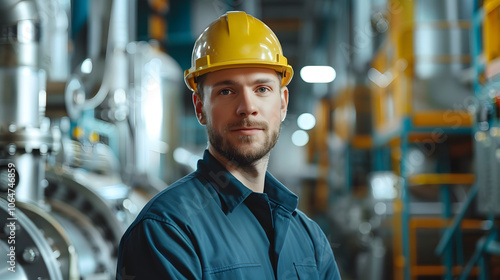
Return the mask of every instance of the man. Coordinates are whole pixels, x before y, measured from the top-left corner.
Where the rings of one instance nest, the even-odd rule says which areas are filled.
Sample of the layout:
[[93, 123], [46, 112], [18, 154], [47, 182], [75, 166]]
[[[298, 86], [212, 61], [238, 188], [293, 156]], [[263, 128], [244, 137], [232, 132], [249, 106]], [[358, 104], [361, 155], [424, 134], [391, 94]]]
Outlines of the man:
[[289, 94], [286, 86], [292, 78], [293, 72], [282, 52], [280, 44], [274, 33], [260, 21], [242, 12], [228, 12], [210, 25], [199, 37], [193, 49], [192, 67], [185, 72], [186, 85], [193, 91], [193, 103], [199, 123], [206, 126], [209, 140], [208, 148], [196, 171], [173, 184], [152, 199], [122, 237], [119, 252], [117, 275], [118, 279], [290, 279], [340, 279], [338, 269], [329, 243], [319, 226], [297, 209], [298, 198], [266, 171], [270, 152], [278, 139], [281, 123], [286, 115]]

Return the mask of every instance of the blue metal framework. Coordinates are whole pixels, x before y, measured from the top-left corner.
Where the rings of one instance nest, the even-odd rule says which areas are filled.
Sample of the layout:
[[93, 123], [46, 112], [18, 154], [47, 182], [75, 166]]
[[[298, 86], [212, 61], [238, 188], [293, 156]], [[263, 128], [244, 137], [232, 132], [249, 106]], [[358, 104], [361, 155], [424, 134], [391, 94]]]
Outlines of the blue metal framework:
[[[374, 166], [378, 167], [385, 166], [390, 169], [384, 159], [388, 158], [387, 151], [383, 148], [393, 139], [400, 139], [399, 147], [401, 152], [401, 159], [406, 159], [409, 152], [410, 144], [409, 139], [411, 134], [416, 133], [432, 133], [438, 130], [441, 133], [448, 135], [470, 135], [473, 130], [469, 127], [458, 127], [454, 128], [450, 127], [422, 127], [413, 125], [411, 116], [405, 116], [399, 129], [393, 131], [389, 134], [379, 135], [373, 135], [375, 145], [374, 152]], [[404, 279], [412, 279], [411, 275], [410, 260], [410, 228], [409, 226], [411, 218], [410, 207], [410, 194], [408, 178], [406, 162], [405, 160], [401, 160], [400, 165], [401, 172], [400, 176], [404, 179], [401, 194], [402, 210], [401, 215], [402, 223], [401, 233], [402, 231], [402, 251], [405, 258], [404, 275]], [[439, 254], [440, 255], [444, 254], [443, 262], [445, 266], [446, 279], [451, 279], [453, 274], [453, 248], [449, 245], [451, 240], [455, 238], [457, 244], [461, 244], [461, 232], [456, 230], [460, 227], [458, 222], [454, 231], [445, 235], [448, 235], [446, 244]], [[440, 188], [440, 195], [444, 206], [442, 219], [451, 219], [451, 201], [449, 191], [449, 187], [443, 184]], [[463, 264], [463, 251], [461, 247], [457, 246], [457, 259], [459, 264]], [[448, 170], [435, 170], [439, 173], [444, 173]], [[445, 165], [440, 165], [442, 167], [446, 168]]]
[[[486, 234], [477, 243], [474, 253], [463, 269], [459, 279], [464, 280], [468, 278], [474, 266], [478, 265], [480, 269], [478, 279], [483, 280], [490, 279], [488, 264], [485, 254], [491, 254], [500, 255], [500, 243], [498, 240], [498, 230], [495, 224], [495, 218], [493, 214], [489, 214], [485, 226]], [[472, 39], [471, 45], [473, 66], [474, 70], [474, 93], [477, 98], [481, 98], [484, 93], [484, 89], [479, 79], [480, 75], [484, 72], [485, 65], [479, 62], [479, 57], [483, 49], [482, 42], [482, 25], [484, 18], [484, 12], [478, 0], [474, 0], [474, 13], [472, 19], [471, 35]], [[454, 218], [451, 226], [445, 230], [439, 243], [435, 251], [437, 255], [444, 255], [447, 260], [450, 256], [451, 240], [460, 233], [459, 229], [461, 223], [464, 219], [466, 211], [468, 210], [474, 200], [477, 196], [480, 186], [476, 183], [469, 191], [467, 198], [459, 212]], [[478, 130], [477, 123], [473, 128], [473, 134]]]

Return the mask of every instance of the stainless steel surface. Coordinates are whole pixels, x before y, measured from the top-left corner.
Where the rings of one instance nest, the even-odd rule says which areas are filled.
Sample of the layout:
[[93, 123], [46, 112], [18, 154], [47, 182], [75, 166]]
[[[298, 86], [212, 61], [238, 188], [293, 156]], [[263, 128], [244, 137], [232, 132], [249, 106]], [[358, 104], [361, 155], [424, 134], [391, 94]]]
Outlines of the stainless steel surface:
[[[33, 221], [23, 211], [23, 205], [17, 202], [15, 207], [9, 206], [6, 200], [0, 199], [0, 220], [13, 225], [8, 234], [1, 235], [0, 244], [1, 258], [8, 257], [9, 262], [5, 261], [0, 264], [0, 279], [14, 279], [10, 277], [19, 277], [19, 279], [52, 279], [56, 280], [69, 279], [63, 275], [59, 267], [58, 261], [64, 261], [64, 255], [58, 255], [47, 241], [43, 231], [41, 231]], [[31, 263], [23, 263], [21, 260], [22, 256], [20, 252], [30, 248], [36, 248], [41, 257]], [[31, 205], [30, 209], [40, 209], [35, 206]], [[9, 218], [16, 218], [16, 220], [9, 220]], [[12, 269], [16, 270], [16, 273], [12, 273]], [[14, 239], [15, 243], [8, 241]], [[11, 249], [15, 249], [13, 254]], [[10, 254], [15, 256], [8, 256]]]
[[16, 183], [18, 184], [15, 190], [15, 196], [17, 201], [23, 201], [29, 203], [40, 204], [41, 206], [44, 202], [43, 188], [41, 188], [42, 179], [44, 178], [44, 163], [39, 155], [28, 153], [23, 154], [18, 154], [13, 156], [9, 156], [7, 160], [0, 159], [0, 163], [5, 166], [10, 163], [15, 164], [17, 172], [19, 176]]
[[[55, 267], [61, 275], [63, 279], [67, 279], [76, 280], [75, 276], [77, 273], [75, 265], [77, 262], [77, 256], [75, 253], [70, 237], [70, 233], [64, 230], [60, 223], [55, 219], [53, 215], [49, 214], [49, 208], [41, 208], [34, 204], [26, 203], [17, 203], [17, 207], [25, 214], [41, 233], [43, 238], [40, 242], [41, 244], [45, 242], [50, 248], [51, 257], [55, 259]], [[48, 255], [43, 255], [35, 262], [31, 263], [26, 263], [26, 265], [35, 265], [40, 259], [40, 262], [47, 261]], [[18, 256], [22, 259], [24, 250], [35, 248], [40, 251], [39, 247], [29, 246], [19, 251]], [[26, 269], [30, 274], [37, 273], [38, 268], [35, 266]], [[21, 227], [24, 226], [24, 223], [20, 223]]]
[[171, 57], [145, 42], [130, 43], [127, 48], [133, 62], [134, 76], [134, 88], [130, 92], [129, 100], [131, 116], [135, 125], [134, 129], [135, 151], [135, 170], [140, 174], [152, 178], [157, 178], [166, 182], [170, 182], [179, 177], [177, 167], [173, 159], [173, 152], [181, 144], [177, 120], [178, 116], [183, 115], [183, 109], [178, 105], [182, 103], [183, 87], [182, 70], [179, 64]]
[[38, 54], [39, 50], [38, 45], [40, 33], [39, 32], [39, 19], [35, 1], [10, 1], [12, 5], [7, 5], [0, 7], [0, 25], [3, 31], [0, 36], [0, 61], [1, 67], [31, 66], [37, 68], [39, 62], [39, 58]]
[[[3, 52], [2, 48], [6, 44], [0, 44], [0, 98], [1, 102], [0, 119], [0, 127], [5, 130], [12, 125], [18, 128], [28, 126], [37, 128], [40, 124], [39, 116], [41, 111], [40, 107], [45, 105], [41, 101], [45, 87], [44, 75], [38, 67], [36, 62], [28, 66], [20, 64], [14, 65], [10, 65], [10, 58], [3, 59], [3, 55], [11, 57], [15, 55]], [[30, 52], [27, 56], [33, 55]]]
[[15, 164], [20, 177], [17, 188], [17, 200], [39, 204], [43, 204], [43, 192], [41, 184], [44, 170], [44, 155], [54, 150], [54, 137], [47, 122], [43, 122], [46, 101], [45, 86], [45, 73], [40, 67], [40, 52], [39, 45], [40, 35], [38, 11], [35, 1], [12, 1], [0, 7], [0, 27], [3, 31], [0, 40], [0, 156], [7, 161]]
[[[130, 79], [129, 62], [125, 50], [127, 45], [134, 37], [132, 25], [135, 18], [134, 9], [130, 6], [133, 1], [117, 0], [98, 1], [92, 0], [90, 6], [90, 11], [88, 43], [86, 57], [72, 74], [66, 86], [65, 101], [69, 117], [73, 120], [78, 119], [84, 110], [94, 109], [103, 103], [109, 95], [113, 94], [117, 91], [127, 90]], [[121, 114], [118, 120], [122, 121], [126, 119], [126, 114]], [[86, 65], [90, 66], [85, 72]], [[97, 92], [93, 91], [97, 87]]]
[[20, 20], [27, 20], [27, 19], [31, 20], [38, 19], [38, 16], [36, 4], [34, 1], [26, 0], [7, 0], [1, 2], [0, 7], [1, 11], [0, 24], [4, 25], [7, 24], [14, 24]]
[[[8, 270], [9, 267], [7, 267], [0, 269], [0, 278], [2, 279], [17, 280], [29, 280], [27, 275], [22, 266], [19, 266], [15, 268], [14, 272]], [[7, 263], [7, 265], [10, 261], [10, 256], [8, 255], [10, 252], [9, 246], [6, 242], [0, 241], [0, 262], [3, 264]]]
[[36, 0], [39, 9], [40, 27], [40, 44], [41, 54], [40, 64], [47, 74], [47, 84], [52, 83], [65, 83], [70, 73], [71, 37], [71, 4], [72, 0]]
[[[130, 187], [122, 184], [117, 176], [113, 179], [106, 175], [98, 175], [70, 169], [64, 170], [48, 170], [45, 177], [48, 182], [44, 207], [31, 203], [14, 202], [9, 206], [5, 200], [0, 198], [0, 217], [4, 221], [9, 221], [9, 217], [15, 217], [16, 228], [14, 233], [10, 234], [11, 230], [8, 226], [3, 227], [3, 232], [0, 237], [0, 242], [8, 242], [8, 237], [12, 235], [16, 238], [16, 267], [26, 270], [27, 279], [39, 278], [44, 279], [113, 279], [115, 271], [117, 246], [127, 224], [131, 222], [136, 213], [130, 212], [142, 208], [143, 204], [132, 206], [137, 203], [137, 199], [130, 200]], [[0, 264], [0, 272], [9, 268], [4, 264]], [[127, 204], [123, 203], [127, 199]]]
[[[67, 204], [89, 217], [92, 217], [92, 221], [95, 227], [100, 227], [100, 230], [112, 244], [116, 245], [125, 229], [125, 225], [117, 217], [117, 212], [122, 208], [119, 203], [128, 196], [131, 187], [121, 184], [119, 177], [100, 176], [89, 172], [68, 169], [66, 170], [56, 169], [47, 170], [46, 177], [49, 182], [46, 192], [46, 197], [52, 201], [59, 201]], [[106, 195], [106, 188], [115, 188], [112, 192], [115, 196]]]
[[[46, 81], [55, 82], [64, 85], [70, 76], [68, 60], [69, 14], [71, 1], [66, 0], [1, 1], [0, 6], [0, 111], [0, 172], [2, 188], [0, 192], [0, 216], [4, 222], [15, 213], [16, 229], [1, 225], [4, 233], [0, 233], [0, 249], [3, 257], [9, 257], [9, 236], [16, 236], [15, 260], [16, 274], [10, 272], [7, 260], [0, 264], [0, 279], [12, 279], [13, 274], [20, 279], [114, 279], [117, 248], [121, 235], [144, 202], [130, 196], [130, 186], [123, 184], [118, 169], [118, 161], [110, 148], [102, 143], [88, 142], [80, 138], [79, 149], [75, 149], [68, 138], [71, 133], [69, 124], [63, 120], [48, 120], [45, 116], [47, 98]], [[113, 53], [98, 53], [99, 58], [93, 65], [97, 70], [104, 57], [111, 82], [104, 83], [105, 94], [111, 91], [113, 99], [118, 100], [117, 91], [126, 91], [129, 86], [128, 58], [124, 48], [130, 39], [127, 24], [130, 1], [118, 0], [114, 1], [92, 1], [92, 17], [103, 16], [104, 25], [94, 26], [93, 30], [108, 38], [107, 27], [111, 26], [109, 40], [101, 44], [98, 38], [92, 38], [92, 44], [101, 46], [100, 50], [113, 50]], [[91, 77], [83, 75], [87, 86], [94, 86], [99, 82], [95, 73]], [[9, 177], [15, 168], [15, 186], [9, 187]], [[108, 9], [98, 9], [102, 5], [113, 8], [113, 13]], [[93, 108], [101, 104], [93, 99]], [[119, 46], [123, 49], [115, 51]]]

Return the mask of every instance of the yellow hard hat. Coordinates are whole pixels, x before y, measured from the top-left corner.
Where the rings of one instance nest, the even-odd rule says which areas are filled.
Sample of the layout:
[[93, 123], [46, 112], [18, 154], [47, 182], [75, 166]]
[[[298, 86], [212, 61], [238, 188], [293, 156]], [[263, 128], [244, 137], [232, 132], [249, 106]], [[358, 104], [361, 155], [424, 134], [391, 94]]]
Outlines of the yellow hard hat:
[[282, 86], [288, 85], [293, 75], [293, 70], [291, 66], [287, 64], [287, 59], [283, 55], [282, 49], [278, 39], [274, 33], [269, 27], [259, 20], [243, 12], [227, 12], [208, 26], [197, 39], [194, 45], [191, 62], [191, 68], [186, 70], [184, 77], [186, 85], [193, 91], [197, 91], [197, 86], [196, 78], [206, 73], [224, 69], [246, 67], [260, 67], [273, 69], [282, 74]]

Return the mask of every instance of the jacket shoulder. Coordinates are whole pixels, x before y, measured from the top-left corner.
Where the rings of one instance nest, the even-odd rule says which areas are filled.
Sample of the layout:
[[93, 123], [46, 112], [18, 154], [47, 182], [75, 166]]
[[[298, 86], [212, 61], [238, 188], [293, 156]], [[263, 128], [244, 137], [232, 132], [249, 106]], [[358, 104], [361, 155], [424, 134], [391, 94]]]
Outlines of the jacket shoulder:
[[193, 216], [201, 211], [210, 204], [218, 202], [218, 196], [215, 190], [211, 187], [209, 182], [205, 181], [201, 175], [196, 172], [193, 172], [174, 183], [153, 197], [141, 211], [135, 220], [130, 226], [131, 228], [145, 219], [153, 219], [159, 221], [172, 222], [176, 223], [180, 221], [188, 222]]

